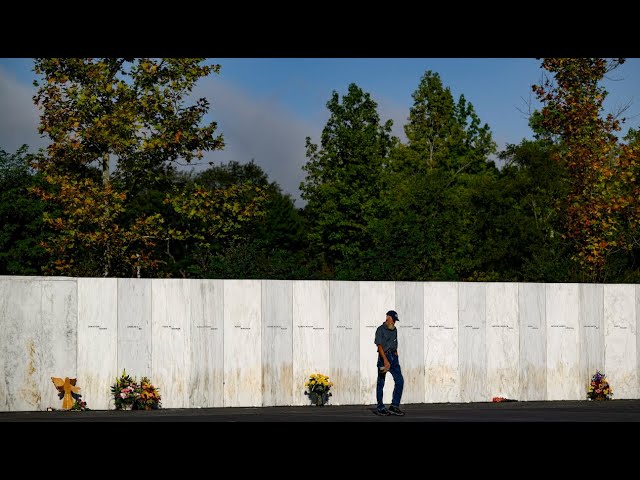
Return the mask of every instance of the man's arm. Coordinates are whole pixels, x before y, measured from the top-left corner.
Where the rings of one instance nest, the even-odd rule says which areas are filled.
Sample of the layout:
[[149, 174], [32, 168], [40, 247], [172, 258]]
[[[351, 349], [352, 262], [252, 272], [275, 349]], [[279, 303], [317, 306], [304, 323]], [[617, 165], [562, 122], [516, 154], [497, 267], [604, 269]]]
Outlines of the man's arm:
[[379, 354], [382, 356], [384, 364], [384, 370], [385, 372], [389, 370], [390, 368], [390, 364], [386, 356], [381, 344], [378, 344], [377, 346]]

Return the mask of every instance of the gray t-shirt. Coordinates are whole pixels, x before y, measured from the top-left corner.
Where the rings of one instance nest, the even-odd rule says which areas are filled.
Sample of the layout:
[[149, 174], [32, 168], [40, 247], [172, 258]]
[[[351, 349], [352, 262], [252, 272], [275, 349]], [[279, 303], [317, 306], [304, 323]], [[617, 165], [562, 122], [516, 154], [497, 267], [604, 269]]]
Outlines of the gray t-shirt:
[[378, 327], [375, 334], [375, 345], [382, 345], [383, 350], [385, 353], [389, 351], [393, 352], [397, 351], [398, 344], [397, 335], [397, 328], [391, 330], [387, 328], [386, 323], [384, 323]]

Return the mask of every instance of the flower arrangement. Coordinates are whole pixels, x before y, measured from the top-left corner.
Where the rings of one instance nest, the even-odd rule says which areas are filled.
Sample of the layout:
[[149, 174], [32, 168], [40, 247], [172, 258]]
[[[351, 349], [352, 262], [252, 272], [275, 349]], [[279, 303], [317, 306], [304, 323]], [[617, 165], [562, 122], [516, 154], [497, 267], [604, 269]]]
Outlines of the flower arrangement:
[[86, 402], [80, 398], [76, 398], [73, 405], [70, 410], [75, 411], [83, 411], [90, 410], [87, 406]]
[[140, 387], [133, 377], [127, 374], [124, 368], [122, 374], [111, 387], [111, 394], [112, 394], [116, 410], [131, 410], [136, 401], [140, 396]]
[[122, 374], [111, 387], [111, 394], [112, 394], [116, 410], [148, 410], [161, 408], [161, 397], [158, 390], [150, 381], [148, 377], [142, 377], [139, 384], [135, 378], [128, 375], [124, 369]]
[[330, 390], [333, 384], [329, 379], [329, 377], [320, 373], [315, 373], [310, 375], [308, 380], [304, 385], [306, 388], [305, 395], [308, 395], [313, 404], [318, 405], [324, 405], [328, 400], [331, 395]]
[[592, 377], [587, 393], [587, 399], [599, 401], [604, 400], [610, 400], [612, 395], [613, 395], [613, 391], [605, 377], [605, 375], [599, 371], [597, 371]]
[[148, 377], [142, 377], [140, 384], [141, 389], [140, 392], [140, 396], [135, 403], [134, 408], [147, 410], [160, 408], [161, 404], [161, 397], [157, 388], [152, 385]]

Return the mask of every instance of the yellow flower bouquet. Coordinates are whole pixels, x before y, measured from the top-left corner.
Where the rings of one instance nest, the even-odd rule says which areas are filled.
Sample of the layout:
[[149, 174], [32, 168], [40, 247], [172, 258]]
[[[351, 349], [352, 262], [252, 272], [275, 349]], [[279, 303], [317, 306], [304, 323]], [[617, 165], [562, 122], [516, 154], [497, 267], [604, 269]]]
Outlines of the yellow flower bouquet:
[[329, 397], [331, 396], [330, 389], [333, 385], [328, 376], [318, 373], [310, 374], [308, 381], [304, 385], [306, 388], [305, 395], [308, 395], [313, 405], [321, 406], [328, 402]]

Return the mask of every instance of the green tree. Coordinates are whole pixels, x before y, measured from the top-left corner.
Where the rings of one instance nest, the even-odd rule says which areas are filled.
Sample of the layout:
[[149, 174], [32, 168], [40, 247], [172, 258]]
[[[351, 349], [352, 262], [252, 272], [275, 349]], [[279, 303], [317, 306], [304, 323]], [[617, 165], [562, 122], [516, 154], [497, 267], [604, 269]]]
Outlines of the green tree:
[[451, 281], [462, 279], [466, 272], [472, 270], [474, 259], [472, 248], [474, 233], [472, 226], [473, 219], [466, 188], [459, 184], [452, 184], [453, 172], [435, 169], [413, 176], [406, 171], [394, 172], [391, 177], [393, 185], [384, 195], [385, 207], [379, 217], [372, 222], [372, 243], [365, 253], [365, 259], [360, 262], [361, 268], [358, 274], [361, 279], [411, 281], [446, 280]]
[[524, 140], [518, 145], [510, 144], [500, 154], [500, 158], [506, 163], [500, 172], [500, 181], [498, 185], [500, 201], [491, 215], [497, 225], [501, 225], [501, 230], [492, 241], [504, 245], [506, 277], [513, 280], [539, 282], [561, 282], [576, 281], [574, 270], [570, 260], [569, 246], [563, 238], [565, 230], [566, 199], [570, 186], [568, 174], [564, 164], [556, 160], [555, 151], [558, 147], [554, 142], [548, 139]]
[[412, 95], [414, 101], [410, 111], [408, 122], [404, 127], [408, 142], [409, 154], [406, 158], [411, 169], [417, 172], [438, 168], [442, 168], [456, 172], [474, 173], [480, 171], [485, 167], [488, 156], [495, 152], [496, 146], [492, 139], [490, 128], [486, 123], [482, 125], [471, 103], [462, 94], [456, 104], [449, 87], [444, 87], [439, 74], [429, 70], [423, 75], [417, 88]]
[[380, 193], [386, 188], [383, 172], [387, 165], [390, 150], [396, 140], [391, 134], [392, 120], [381, 124], [377, 109], [377, 104], [369, 95], [352, 82], [342, 100], [335, 90], [327, 104], [330, 116], [322, 132], [320, 146], [312, 143], [308, 136], [306, 140], [308, 162], [303, 166], [306, 176], [300, 187], [303, 199], [307, 201], [304, 214], [309, 226], [309, 241], [326, 266], [330, 273], [344, 261], [356, 262], [371, 243], [372, 239], [368, 227], [370, 221], [380, 214]]
[[0, 148], [0, 275], [35, 275], [40, 274], [40, 266], [47, 261], [46, 252], [38, 244], [45, 238], [47, 231], [43, 223], [44, 202], [30, 193], [29, 189], [41, 183], [43, 179], [29, 168], [31, 156], [28, 152], [28, 147], [24, 144], [12, 155]]
[[375, 232], [365, 261], [361, 261], [362, 270], [359, 276], [366, 276], [366, 270], [376, 279], [391, 278], [398, 280], [458, 280], [477, 275], [482, 263], [479, 253], [486, 224], [483, 190], [495, 184], [497, 171], [488, 156], [496, 149], [488, 125], [481, 126], [473, 107], [462, 94], [455, 102], [449, 87], [444, 87], [438, 74], [427, 70], [413, 96], [414, 101], [405, 129], [408, 141], [406, 145], [400, 144], [392, 150], [384, 183], [393, 187], [384, 191], [378, 217], [373, 223]]
[[[166, 223], [161, 213], [138, 208], [139, 216], [133, 215], [129, 205], [145, 203], [135, 197], [147, 198], [155, 191], [161, 191], [179, 161], [188, 163], [202, 156], [204, 151], [223, 148], [223, 138], [215, 134], [216, 122], [203, 123], [203, 119], [209, 108], [209, 102], [204, 97], [188, 103], [190, 93], [198, 80], [219, 71], [219, 65], [205, 65], [203, 59], [191, 58], [136, 59], [114, 58], [87, 59], [73, 58], [37, 58], [34, 71], [43, 77], [33, 101], [42, 109], [40, 133], [50, 136], [51, 144], [36, 165], [48, 181], [49, 187], [36, 190], [46, 202], [57, 203], [62, 209], [62, 215], [44, 217], [59, 233], [45, 245], [58, 258], [48, 271], [76, 275], [126, 276], [155, 273], [167, 259], [161, 246], [173, 240], [183, 241], [191, 234], [201, 236], [204, 232], [218, 236], [230, 235], [242, 221], [241, 216], [255, 213], [253, 206], [239, 204], [238, 190], [219, 195], [230, 203], [211, 201], [209, 194], [196, 189], [191, 198], [174, 188], [163, 201], [181, 214], [201, 222], [196, 230], [174, 228]], [[232, 220], [227, 229], [218, 222], [222, 219]], [[204, 207], [213, 210], [193, 212]]]
[[207, 272], [209, 276], [228, 278], [300, 278], [306, 276], [305, 233], [303, 220], [290, 195], [282, 193], [281, 187], [275, 182], [270, 182], [264, 170], [253, 161], [243, 164], [236, 161], [212, 167], [196, 175], [194, 180], [205, 188], [214, 189], [227, 188], [233, 185], [254, 185], [260, 187], [264, 193], [263, 215], [255, 217], [244, 225], [241, 234], [236, 241], [229, 245], [216, 256]]

